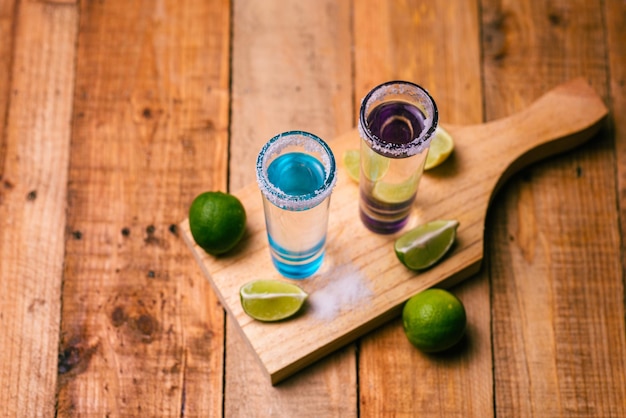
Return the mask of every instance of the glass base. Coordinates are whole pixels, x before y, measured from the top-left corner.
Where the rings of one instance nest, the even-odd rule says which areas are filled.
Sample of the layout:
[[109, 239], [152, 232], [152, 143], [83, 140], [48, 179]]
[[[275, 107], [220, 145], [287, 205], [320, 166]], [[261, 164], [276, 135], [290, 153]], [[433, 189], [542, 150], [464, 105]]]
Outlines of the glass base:
[[284, 276], [291, 279], [304, 279], [309, 277], [319, 270], [322, 264], [324, 253], [320, 253], [318, 257], [307, 262], [297, 264], [287, 263], [278, 259], [272, 255], [272, 262], [279, 273]]
[[268, 233], [268, 238], [270, 246], [270, 253], [273, 264], [280, 274], [288, 278], [295, 279], [303, 279], [313, 275], [321, 267], [325, 252], [325, 244], [326, 240], [325, 236], [315, 245], [311, 248], [305, 251], [291, 251], [279, 246], [277, 242]]
[[402, 229], [407, 223], [408, 219], [408, 215], [402, 218], [389, 221], [385, 221], [374, 219], [370, 217], [361, 209], [359, 211], [361, 221], [367, 228], [373, 232], [380, 234], [391, 234], [396, 232]]

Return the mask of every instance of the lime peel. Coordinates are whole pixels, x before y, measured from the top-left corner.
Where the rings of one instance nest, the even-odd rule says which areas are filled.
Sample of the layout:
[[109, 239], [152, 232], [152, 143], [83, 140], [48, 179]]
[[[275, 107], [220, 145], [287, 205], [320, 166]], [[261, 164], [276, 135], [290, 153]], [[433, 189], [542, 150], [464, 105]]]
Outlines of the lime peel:
[[454, 142], [452, 137], [445, 129], [438, 125], [435, 132], [435, 135], [431, 141], [425, 164], [424, 170], [429, 170], [438, 166], [446, 160], [454, 150]]
[[459, 223], [457, 220], [435, 220], [417, 227], [405, 233], [396, 240], [394, 244], [394, 249], [397, 257], [408, 268], [414, 270], [424, 270], [434, 265], [449, 251], [456, 239], [456, 233]]
[[431, 288], [416, 294], [407, 301], [403, 308], [402, 318], [405, 334], [410, 342], [419, 349], [425, 352], [437, 352], [449, 349], [460, 341], [465, 333], [467, 324], [467, 315], [462, 302], [453, 294], [443, 289]]
[[207, 191], [196, 196], [189, 208], [189, 225], [192, 236], [197, 245], [213, 256], [229, 252], [240, 242], [244, 235], [246, 226], [246, 211], [241, 201], [234, 195], [217, 191]]
[[360, 154], [359, 150], [352, 149], [344, 151], [342, 156], [342, 160], [348, 174], [351, 179], [357, 183], [359, 182], [360, 178]]
[[241, 304], [245, 313], [257, 320], [267, 322], [271, 322], [283, 320], [291, 317], [298, 313], [309, 295], [297, 285], [283, 281], [266, 279], [268, 280], [257, 280], [246, 283], [239, 290]]

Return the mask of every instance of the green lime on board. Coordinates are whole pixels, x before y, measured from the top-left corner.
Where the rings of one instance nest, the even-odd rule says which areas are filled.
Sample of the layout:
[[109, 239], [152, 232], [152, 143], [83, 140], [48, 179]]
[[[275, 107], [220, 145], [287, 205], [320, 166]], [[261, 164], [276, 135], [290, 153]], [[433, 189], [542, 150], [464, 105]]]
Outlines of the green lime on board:
[[277, 280], [256, 280], [243, 285], [240, 289], [240, 300], [245, 313], [253, 318], [260, 321], [271, 322], [286, 319], [296, 314], [302, 307], [308, 295], [308, 294], [297, 285]]
[[397, 239], [394, 244], [394, 250], [399, 260], [408, 268], [414, 270], [422, 270], [430, 267], [439, 261], [450, 249], [456, 238], [456, 232], [460, 222], [453, 220], [436, 220], [417, 227], [406, 232]]
[[189, 211], [189, 224], [192, 235], [196, 243], [208, 253], [214, 255], [224, 254], [234, 248], [244, 235], [246, 222], [246, 211], [238, 198], [230, 194], [210, 191], [198, 195], [191, 204]]
[[378, 200], [387, 203], [398, 203], [405, 202], [410, 199], [416, 194], [418, 182], [420, 178], [419, 173], [416, 173], [403, 182], [395, 184], [382, 181], [375, 182], [372, 192], [372, 196]]
[[349, 176], [352, 180], [358, 183], [360, 179], [360, 154], [359, 150], [352, 149], [344, 151], [342, 158], [344, 165]]
[[450, 134], [440, 126], [438, 126], [435, 131], [435, 135], [431, 141], [425, 164], [424, 169], [428, 170], [438, 166], [444, 162], [451, 154], [454, 148], [454, 142]]
[[404, 331], [409, 341], [416, 347], [425, 352], [437, 352], [445, 350], [455, 345], [464, 335], [467, 321], [465, 308], [460, 300], [454, 294], [442, 289], [431, 288], [417, 294], [409, 299], [404, 306], [402, 315]]
[[365, 147], [365, 153], [367, 153], [367, 158], [363, 162], [363, 171], [366, 177], [371, 181], [378, 181], [384, 177], [387, 172], [389, 168], [390, 163], [390, 159], [384, 156], [380, 155], [368, 147]]

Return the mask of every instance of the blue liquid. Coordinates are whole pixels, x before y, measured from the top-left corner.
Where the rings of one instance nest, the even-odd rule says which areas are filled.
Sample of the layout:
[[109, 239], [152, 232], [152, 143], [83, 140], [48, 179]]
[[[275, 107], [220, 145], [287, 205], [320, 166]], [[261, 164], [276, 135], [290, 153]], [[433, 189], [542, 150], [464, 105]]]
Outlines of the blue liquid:
[[[278, 271], [286, 277], [297, 279], [309, 277], [319, 269], [323, 260], [326, 236], [327, 212], [327, 201], [315, 207], [299, 211], [289, 211], [274, 206], [266, 201], [266, 211], [272, 216], [266, 216], [268, 235], [272, 260]], [[293, 196], [301, 196], [304, 200], [324, 185], [325, 177], [324, 165], [314, 157], [304, 153], [295, 152], [281, 155], [271, 162], [267, 170], [267, 175], [270, 182], [287, 194]]]
[[315, 158], [307, 154], [297, 152], [282, 155], [275, 159], [269, 166], [267, 172], [269, 181], [288, 195], [297, 196], [301, 196], [309, 194], [320, 188], [324, 183], [325, 177], [325, 173], [323, 164]]

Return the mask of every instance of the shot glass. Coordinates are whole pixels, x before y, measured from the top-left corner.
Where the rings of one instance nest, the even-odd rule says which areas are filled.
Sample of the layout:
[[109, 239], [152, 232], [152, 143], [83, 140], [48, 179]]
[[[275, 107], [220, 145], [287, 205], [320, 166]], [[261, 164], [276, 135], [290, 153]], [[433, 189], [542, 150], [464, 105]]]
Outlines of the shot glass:
[[275, 136], [263, 146], [258, 156], [256, 170], [257, 181], [263, 197], [265, 219], [272, 262], [280, 274], [291, 279], [302, 279], [313, 275], [320, 267], [324, 257], [329, 211], [330, 196], [336, 181], [336, 167], [334, 155], [327, 144], [320, 138], [310, 133], [301, 131], [290, 131]]
[[365, 226], [376, 233], [387, 234], [398, 231], [406, 224], [412, 208], [423, 171], [431, 139], [435, 132], [438, 121], [438, 112], [435, 102], [428, 92], [418, 85], [405, 81], [390, 81], [375, 87], [363, 99], [360, 110], [358, 129], [361, 137], [360, 154], [361, 167], [360, 172], [360, 197], [359, 206], [360, 218]]

